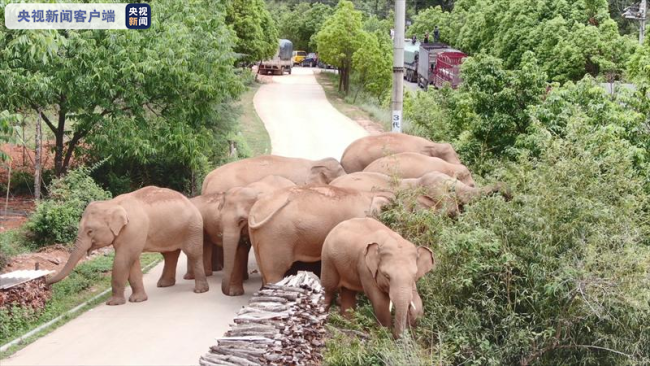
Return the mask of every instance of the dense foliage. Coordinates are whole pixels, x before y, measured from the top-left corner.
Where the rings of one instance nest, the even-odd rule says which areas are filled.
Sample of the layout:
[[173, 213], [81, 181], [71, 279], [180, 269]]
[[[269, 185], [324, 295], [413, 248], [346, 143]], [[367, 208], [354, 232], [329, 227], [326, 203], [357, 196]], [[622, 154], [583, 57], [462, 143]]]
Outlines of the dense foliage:
[[234, 50], [239, 53], [239, 60], [246, 62], [259, 61], [267, 59], [273, 56], [277, 50], [278, 46], [278, 33], [275, 22], [267, 9], [264, 0], [234, 0], [226, 3], [227, 14], [225, 20], [227, 24], [236, 32], [236, 43]]
[[440, 27], [441, 40], [447, 42], [469, 54], [477, 54], [482, 51], [502, 59], [506, 68], [511, 69], [521, 68], [525, 53], [531, 50], [539, 60], [540, 66], [550, 80], [558, 81], [579, 80], [586, 74], [594, 76], [601, 75], [608, 80], [619, 79], [623, 74], [627, 60], [636, 47], [636, 36], [620, 36], [617, 23], [610, 18], [607, 1], [531, 1], [509, 0], [488, 1], [482, 0], [460, 0], [455, 2], [453, 11], [447, 12], [439, 8], [433, 8], [420, 12], [415, 18], [414, 24], [408, 31], [409, 35], [414, 34], [421, 38], [425, 31], [431, 32], [436, 25]]
[[41, 113], [45, 125], [51, 129], [56, 138], [55, 169], [58, 174], [65, 172], [75, 152], [92, 151], [88, 156], [93, 159], [111, 156], [111, 164], [130, 165], [132, 161], [144, 166], [153, 162], [172, 162], [197, 170], [218, 153], [214, 149], [234, 127], [230, 104], [244, 89], [234, 70], [234, 34], [225, 24], [225, 8], [218, 2], [197, 0], [193, 7], [177, 1], [164, 0], [153, 5], [151, 28], [145, 32], [117, 32], [106, 30], [45, 30], [31, 31], [0, 29], [0, 104], [11, 112], [20, 111], [34, 115]]
[[355, 103], [359, 92], [363, 90], [369, 95], [377, 99], [377, 103], [381, 103], [381, 99], [391, 87], [392, 81], [392, 59], [385, 56], [391, 54], [392, 48], [392, 44], [391, 40], [387, 34], [379, 30], [372, 33], [364, 32], [361, 45], [353, 55], [352, 60], [352, 66], [355, 73], [355, 79], [357, 86], [354, 99]]
[[78, 224], [87, 205], [93, 201], [111, 199], [111, 194], [97, 185], [89, 175], [89, 169], [82, 167], [71, 171], [63, 177], [53, 181], [48, 188], [49, 192], [49, 199], [38, 202], [35, 212], [31, 216], [25, 226], [28, 238], [38, 247], [58, 243], [65, 244], [73, 242], [77, 235]]
[[287, 6], [275, 6], [273, 9], [274, 18], [276, 20], [281, 38], [288, 39], [292, 41], [295, 50], [300, 50], [308, 52], [312, 51], [316, 51], [317, 46], [313, 36], [319, 32], [324, 22], [333, 12], [333, 8], [329, 6], [319, 3], [310, 4], [310, 3], [303, 2], [298, 4], [292, 9]]
[[360, 11], [355, 10], [352, 2], [345, 0], [341, 0], [337, 6], [334, 14], [327, 19], [319, 32], [315, 37], [320, 58], [326, 63], [330, 64], [338, 68], [340, 73], [339, 90], [348, 93], [350, 89], [350, 75], [352, 68], [352, 58], [354, 54], [360, 47], [364, 39], [364, 32], [362, 28], [362, 15]]

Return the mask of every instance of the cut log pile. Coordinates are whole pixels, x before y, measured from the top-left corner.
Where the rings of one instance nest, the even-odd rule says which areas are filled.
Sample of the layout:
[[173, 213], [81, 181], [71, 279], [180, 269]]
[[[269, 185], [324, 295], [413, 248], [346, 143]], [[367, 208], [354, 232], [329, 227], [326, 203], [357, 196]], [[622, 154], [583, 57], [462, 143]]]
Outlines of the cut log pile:
[[211, 347], [209, 352], [200, 358], [199, 363], [203, 366], [216, 366], [301, 365], [320, 365], [322, 360], [322, 350], [326, 331], [324, 326], [327, 316], [322, 303], [323, 297], [323, 289], [317, 276], [310, 272], [300, 272], [296, 275], [288, 277], [275, 284], [268, 284], [253, 295], [248, 306], [243, 307], [234, 318], [234, 323], [224, 337], [218, 339], [218, 344]]
[[43, 277], [19, 284], [10, 288], [0, 290], [0, 309], [7, 309], [11, 310], [11, 307], [16, 306], [23, 308], [30, 307], [36, 310], [44, 308], [51, 295], [51, 288], [45, 284], [45, 278]]

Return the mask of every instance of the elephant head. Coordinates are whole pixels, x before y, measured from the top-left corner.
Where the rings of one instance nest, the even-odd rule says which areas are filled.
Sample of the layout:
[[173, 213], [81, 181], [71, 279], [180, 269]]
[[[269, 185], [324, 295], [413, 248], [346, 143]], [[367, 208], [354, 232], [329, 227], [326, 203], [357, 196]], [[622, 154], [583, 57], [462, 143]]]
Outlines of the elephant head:
[[461, 164], [460, 160], [456, 152], [451, 144], [445, 143], [435, 143], [433, 144], [428, 144], [423, 147], [420, 152], [421, 154], [440, 158], [450, 163], [455, 164]]
[[364, 253], [366, 266], [372, 275], [379, 290], [388, 296], [390, 313], [394, 303], [395, 309], [393, 332], [395, 337], [399, 337], [408, 324], [414, 324], [418, 317], [422, 315], [422, 302], [417, 293], [416, 282], [429, 271], [433, 268], [434, 260], [432, 251], [424, 247], [416, 247], [410, 242], [393, 238], [388, 238], [380, 244], [375, 242], [368, 244]]
[[224, 202], [221, 208], [221, 227], [223, 231], [224, 265], [224, 273], [222, 283], [222, 291], [225, 295], [232, 296], [242, 295], [244, 293], [243, 282], [243, 272], [246, 267], [246, 258], [245, 251], [249, 248], [239, 248], [242, 235], [248, 236], [248, 217], [251, 208], [259, 196], [260, 192], [254, 189], [246, 187], [237, 187], [229, 190], [226, 194]]
[[128, 220], [127, 213], [123, 207], [109, 201], [91, 202], [85, 210], [79, 225], [77, 237], [72, 251], [67, 262], [62, 270], [54, 276], [46, 280], [49, 285], [58, 282], [67, 277], [78, 262], [85, 254], [99, 248], [113, 244], [116, 238], [127, 224]]
[[307, 182], [307, 184], [318, 184], [323, 185], [328, 184], [332, 181], [338, 177], [346, 174], [345, 171], [341, 165], [340, 162], [333, 158], [327, 158], [316, 161], [311, 168], [311, 172]]

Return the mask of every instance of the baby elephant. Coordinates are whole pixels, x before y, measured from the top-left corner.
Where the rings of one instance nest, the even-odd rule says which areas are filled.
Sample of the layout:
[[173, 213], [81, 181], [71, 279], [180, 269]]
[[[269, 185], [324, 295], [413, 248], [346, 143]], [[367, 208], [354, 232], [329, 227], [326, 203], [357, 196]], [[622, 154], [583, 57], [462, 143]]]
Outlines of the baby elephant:
[[153, 186], [148, 186], [130, 193], [121, 195], [109, 200], [92, 202], [86, 207], [80, 222], [74, 248], [64, 268], [53, 277], [46, 280], [49, 285], [65, 278], [85, 254], [102, 247], [113, 245], [115, 252], [112, 274], [112, 295], [106, 304], [111, 305], [125, 304], [126, 300], [124, 295], [127, 278], [133, 292], [129, 299], [132, 303], [148, 300], [145, 292], [139, 258], [142, 252], [161, 252], [164, 257], [164, 266], [162, 275], [158, 282], [158, 287], [167, 287], [175, 284], [175, 275], [178, 258], [182, 249], [187, 256], [196, 276], [194, 292], [201, 293], [208, 291], [209, 287], [202, 262], [203, 224], [200, 212], [181, 194], [172, 190]]
[[363, 291], [371, 301], [376, 316], [380, 324], [387, 327], [391, 327], [391, 309], [395, 304], [395, 320], [392, 335], [399, 337], [407, 325], [415, 325], [415, 321], [423, 314], [422, 303], [416, 288], [416, 282], [433, 267], [434, 261], [433, 254], [429, 248], [415, 246], [381, 223], [371, 218], [355, 218], [340, 223], [329, 233], [323, 245], [321, 281], [325, 290], [325, 303], [328, 310], [336, 291], [340, 288], [341, 304], [341, 312], [345, 315], [347, 309], [354, 308], [357, 292]]

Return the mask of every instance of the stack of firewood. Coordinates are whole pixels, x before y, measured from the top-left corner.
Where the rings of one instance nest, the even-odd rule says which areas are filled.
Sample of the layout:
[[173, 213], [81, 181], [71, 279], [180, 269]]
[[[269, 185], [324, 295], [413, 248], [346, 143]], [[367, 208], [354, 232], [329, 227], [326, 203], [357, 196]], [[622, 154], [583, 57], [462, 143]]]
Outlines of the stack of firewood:
[[52, 294], [51, 288], [45, 284], [45, 278], [41, 277], [17, 285], [12, 287], [0, 290], [0, 309], [7, 309], [10, 311], [13, 306], [17, 306], [23, 308], [30, 307], [36, 310], [44, 308], [48, 300], [51, 298]]
[[238, 312], [230, 329], [223, 338], [218, 339], [218, 345], [210, 347], [210, 352], [201, 357], [199, 363], [203, 366], [221, 365], [226, 366], [287, 365], [320, 365], [322, 358], [321, 349], [324, 345], [326, 313], [322, 305], [323, 291], [318, 279], [312, 272], [300, 272], [296, 275], [289, 277], [275, 284], [270, 284], [254, 294], [248, 305]]

